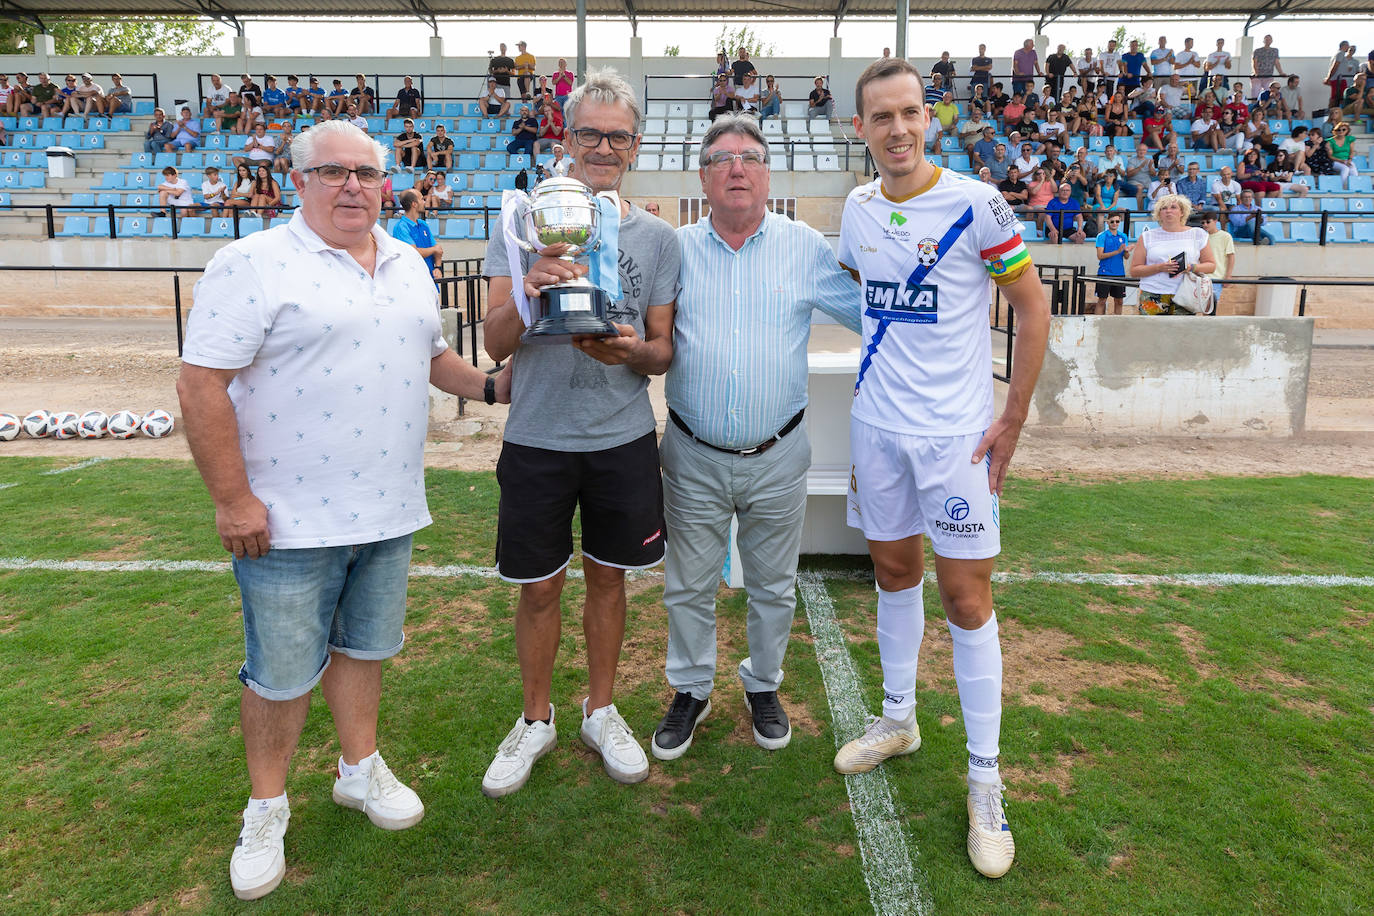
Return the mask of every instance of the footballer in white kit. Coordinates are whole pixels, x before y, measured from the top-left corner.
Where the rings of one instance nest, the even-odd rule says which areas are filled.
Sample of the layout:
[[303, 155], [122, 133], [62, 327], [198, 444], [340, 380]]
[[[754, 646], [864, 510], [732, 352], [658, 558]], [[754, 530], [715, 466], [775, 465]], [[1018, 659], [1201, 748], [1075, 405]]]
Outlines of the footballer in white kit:
[[[864, 288], [863, 343], [851, 419], [851, 481], [847, 517], [867, 538], [878, 584], [877, 631], [885, 694], [882, 714], [836, 754], [835, 768], [844, 773], [860, 773], [921, 747], [914, 700], [918, 656], [924, 628], [922, 537], [929, 537], [936, 556], [939, 591], [953, 645], [953, 663], [968, 741], [968, 853], [975, 868], [986, 877], [1001, 877], [1013, 863], [1014, 845], [1004, 809], [999, 767], [1002, 663], [990, 578], [1001, 541], [998, 497], [1026, 415], [1048, 337], [1049, 310], [1012, 209], [993, 187], [941, 169], [924, 160], [922, 139], [929, 120], [920, 74], [903, 58], [886, 58], [871, 65], [857, 81], [855, 129], [865, 140], [881, 178], [850, 193], [845, 205], [838, 254]], [[1005, 410], [995, 419], [988, 317], [994, 282], [1015, 310], [1017, 335]]]

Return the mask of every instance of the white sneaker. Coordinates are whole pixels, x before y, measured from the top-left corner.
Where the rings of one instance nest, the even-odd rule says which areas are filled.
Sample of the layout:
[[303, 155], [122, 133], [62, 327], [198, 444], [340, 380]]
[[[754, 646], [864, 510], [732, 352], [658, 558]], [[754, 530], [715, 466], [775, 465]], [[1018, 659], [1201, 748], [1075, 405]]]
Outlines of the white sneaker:
[[229, 869], [232, 889], [236, 897], [243, 900], [253, 900], [265, 896], [278, 886], [285, 873], [284, 847], [283, 838], [290, 818], [289, 805], [282, 801], [261, 812], [257, 803], [252, 799], [243, 814], [243, 827], [231, 857]]
[[419, 822], [424, 815], [424, 806], [416, 793], [397, 779], [386, 764], [379, 753], [373, 753], [370, 771], [360, 771], [351, 776], [337, 778], [332, 791], [333, 800], [341, 806], [363, 811], [375, 826], [388, 830], [405, 829]]
[[847, 743], [838, 751], [834, 760], [834, 767], [839, 773], [850, 774], [868, 772], [890, 757], [914, 753], [920, 748], [921, 738], [913, 709], [905, 720], [899, 721], [883, 716], [871, 716], [865, 732], [859, 737]]
[[1005, 816], [1002, 793], [1005, 788], [1000, 784], [984, 784], [970, 780], [967, 805], [969, 820], [967, 843], [968, 854], [973, 865], [978, 872], [988, 878], [998, 878], [1007, 873], [1013, 862], [1015, 850], [1012, 834]]
[[587, 699], [584, 699], [581, 736], [584, 743], [601, 755], [606, 772], [616, 781], [628, 784], [636, 783], [648, 777], [648, 762], [646, 754], [613, 704], [597, 709], [589, 716], [586, 712]]
[[523, 715], [518, 717], [515, 725], [502, 742], [482, 781], [482, 793], [489, 797], [495, 798], [510, 794], [520, 789], [528, 779], [533, 765], [537, 760], [554, 747], [557, 738], [554, 722], [554, 706], [550, 703], [548, 724], [538, 721], [526, 725]]

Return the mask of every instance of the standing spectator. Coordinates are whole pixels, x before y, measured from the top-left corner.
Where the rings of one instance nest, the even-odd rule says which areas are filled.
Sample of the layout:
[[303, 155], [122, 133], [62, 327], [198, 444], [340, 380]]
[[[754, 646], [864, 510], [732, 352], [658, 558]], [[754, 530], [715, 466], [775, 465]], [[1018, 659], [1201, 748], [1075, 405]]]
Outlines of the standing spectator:
[[1187, 223], [1191, 208], [1189, 202], [1176, 194], [1157, 199], [1152, 206], [1152, 215], [1159, 227], [1143, 231], [1133, 249], [1129, 275], [1140, 279], [1139, 312], [1148, 315], [1187, 315], [1189, 311], [1173, 304], [1173, 295], [1177, 290], [1185, 270], [1203, 276], [1210, 274], [1216, 266], [1209, 244], [1208, 234], [1202, 228], [1189, 228]]
[[[717, 665], [716, 596], [721, 567], [729, 551], [732, 516], [738, 518], [738, 547], [748, 599], [748, 657], [737, 665], [756, 744], [777, 751], [790, 743], [791, 725], [777, 696], [796, 606], [795, 577], [805, 511], [810, 444], [802, 419], [807, 402], [806, 348], [813, 310], [819, 309], [853, 331], [860, 330], [860, 290], [818, 232], [769, 210], [769, 146], [754, 120], [735, 116], [719, 119], [703, 138], [700, 158], [702, 191], [710, 214], [680, 230], [683, 281], [676, 312], [675, 349], [665, 388], [669, 420], [662, 446], [665, 517], [669, 529], [663, 595], [669, 629], [665, 674], [676, 694], [651, 740], [655, 758], [676, 759], [689, 749], [696, 724], [709, 713]], [[735, 333], [741, 308], [770, 331], [766, 337]], [[794, 279], [783, 292], [775, 289], [775, 271]]]
[[1263, 45], [1253, 50], [1252, 57], [1251, 96], [1256, 97], [1266, 88], [1272, 75], [1286, 76], [1279, 58], [1279, 50], [1273, 46], [1273, 35], [1266, 34], [1263, 38]]
[[949, 51], [942, 51], [940, 59], [934, 62], [931, 68], [931, 75], [940, 74], [944, 85], [953, 91], [955, 87], [954, 81], [956, 73], [956, 67], [955, 62], [951, 60]]
[[759, 74], [750, 60], [748, 49], [742, 45], [738, 50], [738, 59], [733, 62], [731, 66], [733, 74], [733, 82], [736, 87], [742, 86], [746, 75], [752, 74], [756, 80]]
[[222, 109], [228, 102], [232, 91], [223, 82], [220, 74], [210, 74], [211, 87], [205, 98], [201, 116], [207, 118], [220, 119], [222, 115]]
[[1116, 84], [1123, 74], [1121, 61], [1122, 57], [1115, 39], [1108, 40], [1106, 51], [1102, 52], [1099, 58], [1102, 75], [1105, 81], [1104, 90], [1109, 97], [1114, 93]]
[[1026, 92], [1032, 84], [1035, 76], [1043, 76], [1033, 39], [1026, 39], [1021, 48], [1014, 52], [1012, 63], [1012, 94]]
[[90, 73], [84, 71], [80, 76], [81, 83], [70, 98], [68, 106], [70, 113], [74, 115], [79, 114], [84, 118], [89, 117], [93, 111], [98, 114], [101, 112], [105, 93], [104, 87], [94, 81]]
[[122, 74], [115, 73], [110, 76], [112, 85], [106, 92], [104, 100], [104, 113], [112, 117], [121, 114], [131, 113], [133, 109], [133, 99], [130, 89], [124, 85]]
[[509, 115], [511, 110], [511, 101], [508, 96], [506, 88], [502, 87], [496, 78], [488, 78], [486, 92], [479, 97], [478, 101], [487, 116], [505, 117]]
[[1242, 191], [1237, 202], [1231, 205], [1227, 212], [1230, 233], [1234, 238], [1246, 240], [1255, 240], [1262, 245], [1271, 245], [1275, 242], [1273, 235], [1263, 228], [1264, 214], [1255, 200], [1254, 192], [1247, 189]]
[[395, 161], [398, 167], [415, 169], [423, 167], [425, 162], [424, 143], [422, 136], [415, 131], [414, 119], [407, 117], [403, 121], [403, 130], [393, 139], [393, 148]]
[[435, 136], [429, 141], [426, 156], [426, 164], [428, 168], [433, 169], [442, 168], [449, 169], [453, 168], [454, 145], [453, 140], [447, 136], [445, 124], [438, 122], [435, 126]]
[[534, 55], [528, 53], [526, 41], [521, 40], [516, 43], [519, 52], [514, 60], [517, 83], [517, 87], [522, 99], [528, 101], [531, 97], [531, 90], [537, 67], [537, 61]]
[[1208, 74], [1214, 82], [1219, 78], [1221, 87], [1225, 89], [1229, 89], [1232, 58], [1231, 53], [1224, 49], [1225, 40], [1220, 38], [1216, 40], [1216, 49], [1208, 55], [1203, 71]]
[[1055, 53], [1048, 56], [1045, 62], [1045, 68], [1049, 75], [1050, 94], [1052, 98], [1058, 99], [1065, 90], [1066, 75], [1078, 76], [1071, 57], [1066, 52], [1066, 45], [1059, 43]]
[[[315, 684], [321, 681], [342, 745], [332, 799], [362, 812], [379, 828], [401, 829], [419, 822], [425, 811], [419, 797], [394, 776], [375, 746], [383, 659], [401, 648], [412, 533], [429, 523], [422, 469], [429, 403], [425, 382], [464, 397], [506, 400], [504, 378], [499, 385], [448, 350], [441, 332], [435, 293], [419, 294], [422, 261], [377, 227], [385, 150], [351, 127], [327, 122], [300, 136], [298, 154], [302, 206], [287, 226], [252, 234], [219, 250], [196, 287], [196, 300], [214, 305], [192, 310], [178, 390], [192, 455], [215, 504], [216, 525], [242, 594], [246, 652], [240, 710], [251, 792], [229, 866], [232, 890], [241, 900], [263, 897], [278, 885], [286, 871], [283, 840], [290, 816], [285, 782]], [[312, 445], [308, 458], [293, 433], [306, 430]], [[334, 380], [321, 379], [323, 365], [334, 368]], [[390, 363], [393, 371], [377, 373], [378, 362]], [[321, 423], [330, 414], [350, 422]]]
[[201, 130], [199, 119], [195, 117], [189, 107], [182, 107], [179, 120], [173, 125], [173, 134], [171, 142], [165, 146], [165, 151], [172, 152], [191, 152], [199, 146]]
[[1152, 74], [1158, 82], [1163, 82], [1174, 73], [1175, 65], [1175, 59], [1174, 52], [1167, 45], [1167, 36], [1160, 36], [1158, 40], [1158, 46], [1150, 52], [1149, 59]]
[[434, 241], [432, 231], [425, 221], [427, 201], [425, 196], [413, 189], [408, 189], [400, 193], [401, 215], [392, 221], [390, 236], [413, 247], [424, 262], [432, 279], [436, 281], [442, 277], [442, 268], [439, 264], [443, 257], [443, 247]]
[[1081, 208], [1078, 201], [1073, 198], [1071, 185], [1067, 181], [1059, 185], [1057, 195], [1045, 204], [1047, 214], [1047, 240], [1053, 244], [1059, 244], [1063, 241], [1080, 244], [1086, 240], [1086, 234], [1083, 230]]
[[1207, 180], [1201, 177], [1201, 170], [1198, 162], [1194, 161], [1187, 164], [1184, 176], [1176, 181], [1176, 187], [1177, 193], [1186, 198], [1192, 207], [1199, 209], [1209, 206], [1209, 186]]
[[808, 119], [819, 118], [829, 119], [833, 116], [834, 99], [830, 91], [824, 84], [824, 77], [818, 75], [814, 80], [814, 87], [808, 97]]
[[276, 138], [266, 133], [266, 125], [260, 123], [255, 126], [253, 134], [246, 139], [241, 155], [234, 156], [233, 161], [236, 165], [240, 163], [247, 163], [251, 168], [255, 168], [258, 163], [274, 164], [276, 158], [278, 145]]
[[499, 46], [499, 53], [491, 57], [488, 70], [491, 77], [495, 79], [497, 84], [504, 91], [506, 98], [511, 95], [511, 78], [514, 74], [516, 67], [515, 62], [507, 53], [507, 46], [502, 42]]
[[986, 54], [986, 44], [979, 43], [977, 53], [970, 61], [970, 78], [969, 82], [970, 94], [974, 95], [977, 87], [981, 86], [990, 98], [991, 82], [991, 74], [994, 63], [993, 59]]
[[355, 76], [356, 85], [349, 93], [349, 101], [356, 109], [358, 115], [365, 116], [370, 113], [377, 111], [375, 92], [372, 87], [368, 85], [364, 74], [358, 72]]
[[[1107, 228], [1097, 235], [1095, 240], [1096, 256], [1098, 264], [1096, 274], [1100, 277], [1120, 278], [1126, 276], [1125, 259], [1131, 255], [1133, 246], [1129, 242], [1127, 236], [1121, 233], [1122, 216], [1118, 213], [1109, 213], [1106, 219]], [[1112, 298], [1112, 315], [1121, 315], [1124, 302], [1125, 290], [1124, 283], [1099, 280], [1095, 283], [1096, 302], [1091, 310], [1093, 314], [1106, 315], [1106, 299]]]
[[184, 209], [187, 216], [195, 212], [194, 195], [185, 179], [181, 177], [175, 167], [167, 166], [162, 171], [165, 180], [156, 187], [160, 209], [157, 216], [168, 216], [168, 207]]
[[1343, 40], [1339, 43], [1338, 50], [1331, 60], [1325, 82], [1330, 88], [1330, 94], [1329, 105], [1338, 106], [1347, 86], [1347, 62], [1350, 57], [1350, 45], [1348, 41]]
[[412, 77], [406, 75], [403, 79], [404, 86], [397, 92], [394, 105], [386, 112], [387, 119], [398, 118], [416, 118], [421, 116], [423, 111], [423, 101], [419, 90], [414, 88]]
[[539, 134], [535, 144], [535, 154], [540, 156], [546, 149], [550, 149], [555, 145], [560, 145], [566, 141], [566, 133], [563, 113], [560, 106], [555, 102], [551, 102], [540, 122]]
[[[648, 376], [662, 374], [672, 362], [673, 316], [680, 272], [678, 240], [664, 220], [649, 217], [622, 197], [616, 250], [608, 251], [606, 284], [624, 285], [610, 308], [621, 336], [607, 339], [575, 338], [570, 346], [520, 346], [523, 324], [514, 300], [504, 238], [491, 238], [482, 270], [490, 280], [484, 344], [494, 361], [512, 360], [514, 391], [500, 458], [497, 562], [500, 576], [521, 586], [514, 619], [523, 691], [523, 708], [483, 778], [482, 791], [492, 797], [514, 793], [526, 783], [533, 763], [557, 741], [551, 690], [562, 618], [561, 597], [573, 547], [573, 510], [580, 506], [588, 692], [580, 719], [582, 740], [599, 755], [608, 774], [619, 783], [635, 783], [648, 777], [648, 758], [613, 703], [614, 680], [625, 628], [625, 570], [657, 566], [664, 554], [662, 491], [653, 410], [648, 397]], [[637, 152], [641, 111], [630, 86], [612, 70], [590, 72], [568, 99], [567, 122], [577, 149], [577, 176], [594, 191], [617, 191]], [[574, 275], [562, 261], [522, 257], [526, 294]]]
[[29, 94], [35, 113], [40, 117], [48, 117], [58, 115], [64, 102], [59, 97], [59, 88], [51, 81], [48, 72], [40, 72], [38, 79], [38, 83], [33, 86]]
[[735, 96], [735, 88], [728, 74], [718, 72], [710, 97], [709, 118], [713, 121], [722, 114], [734, 111], [736, 107]]
[[716, 63], [715, 76], [718, 77], [724, 75], [733, 82], [733, 71], [726, 51], [722, 50], [716, 54]]
[[1341, 176], [1345, 189], [1349, 190], [1351, 177], [1357, 177], [1359, 173], [1353, 158], [1354, 145], [1349, 124], [1341, 123], [1334, 127], [1332, 135], [1324, 142], [1335, 173]]
[[156, 153], [166, 151], [176, 134], [174, 125], [166, 120], [164, 111], [160, 108], [154, 108], [153, 119], [145, 130], [144, 145], [144, 151], [148, 153]]
[[571, 93], [575, 83], [575, 75], [567, 67], [567, 60], [559, 57], [558, 68], [552, 75], [554, 86], [554, 97], [561, 108], [565, 108], [567, 98]]
[[1196, 85], [1190, 92], [1200, 93], [1205, 87], [1206, 76], [1203, 66], [1204, 61], [1194, 49], [1194, 40], [1190, 37], [1184, 39], [1184, 48], [1174, 53], [1174, 61], [1175, 71], [1185, 85], [1191, 80], [1196, 79]]
[[765, 77], [765, 84], [760, 97], [760, 121], [771, 117], [778, 118], [781, 113], [781, 106], [783, 99], [779, 90], [776, 85], [774, 76], [770, 74]]
[[220, 170], [214, 166], [207, 166], [204, 170], [201, 190], [203, 203], [211, 217], [225, 217], [228, 213], [227, 197], [228, 188], [220, 178]]
[[506, 147], [507, 154], [515, 154], [524, 153], [532, 158], [535, 154], [535, 142], [539, 133], [539, 122], [531, 114], [529, 106], [521, 104], [519, 115], [514, 121], [512, 127], [512, 138]]
[[1126, 90], [1128, 94], [1133, 90], [1140, 87], [1146, 61], [1145, 55], [1139, 50], [1139, 41], [1132, 39], [1129, 43], [1128, 51], [1121, 55], [1122, 75], [1119, 85], [1120, 88]]
[[286, 91], [278, 88], [276, 76], [268, 74], [265, 78], [265, 88], [262, 93], [261, 106], [265, 117], [275, 117], [288, 119], [293, 115]]
[[1212, 182], [1210, 192], [1219, 210], [1225, 214], [1238, 201], [1242, 191], [1240, 184], [1235, 180], [1233, 171], [1230, 166], [1222, 166], [1217, 176]]
[[1092, 94], [1097, 82], [1102, 76], [1102, 67], [1100, 59], [1096, 58], [1092, 47], [1085, 47], [1082, 55], [1075, 60], [1074, 66], [1079, 78], [1079, 85], [1083, 92]]
[[1216, 211], [1208, 210], [1202, 213], [1202, 225], [1209, 237], [1208, 245], [1212, 252], [1216, 268], [1208, 275], [1213, 282], [1213, 307], [1209, 314], [1214, 314], [1223, 290], [1223, 282], [1230, 279], [1233, 273], [1236, 251], [1233, 236], [1221, 227], [1219, 217]]

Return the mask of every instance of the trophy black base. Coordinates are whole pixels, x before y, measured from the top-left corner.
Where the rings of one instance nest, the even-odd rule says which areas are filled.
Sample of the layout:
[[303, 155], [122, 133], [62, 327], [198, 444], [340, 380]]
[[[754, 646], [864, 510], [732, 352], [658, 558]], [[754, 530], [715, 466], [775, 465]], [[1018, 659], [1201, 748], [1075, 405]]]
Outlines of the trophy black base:
[[619, 335], [618, 329], [605, 317], [608, 299], [605, 290], [589, 285], [555, 286], [544, 288], [535, 303], [540, 317], [521, 335], [521, 342], [527, 345], [556, 344], [566, 343], [570, 336], [579, 335], [606, 337]]

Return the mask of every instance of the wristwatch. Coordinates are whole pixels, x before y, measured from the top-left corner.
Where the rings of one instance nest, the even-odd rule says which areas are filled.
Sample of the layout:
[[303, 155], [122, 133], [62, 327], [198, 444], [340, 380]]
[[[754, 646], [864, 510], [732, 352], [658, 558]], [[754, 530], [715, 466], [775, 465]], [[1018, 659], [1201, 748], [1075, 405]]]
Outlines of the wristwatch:
[[484, 400], [487, 405], [494, 405], [496, 402], [496, 387], [494, 377], [488, 376], [485, 381], [484, 388]]

